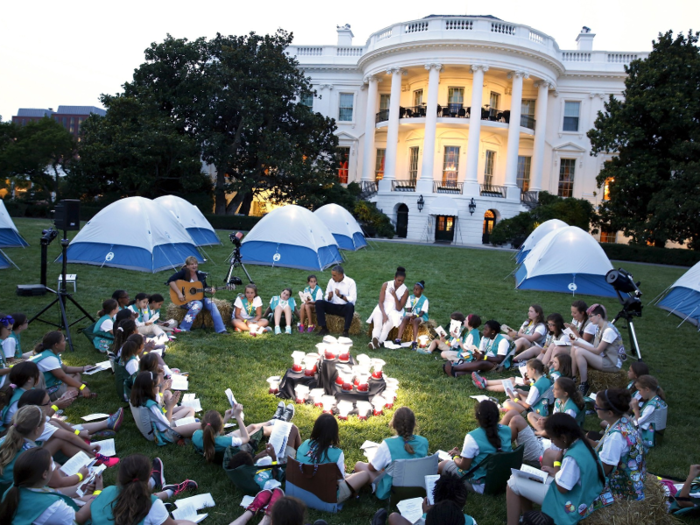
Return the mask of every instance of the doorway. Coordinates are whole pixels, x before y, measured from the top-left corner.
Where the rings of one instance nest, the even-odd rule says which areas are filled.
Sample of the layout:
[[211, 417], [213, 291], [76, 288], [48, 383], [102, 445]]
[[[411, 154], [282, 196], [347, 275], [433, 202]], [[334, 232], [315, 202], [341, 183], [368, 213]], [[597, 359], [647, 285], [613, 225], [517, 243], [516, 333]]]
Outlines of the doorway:
[[435, 242], [439, 242], [452, 243], [454, 239], [454, 228], [456, 220], [455, 216], [436, 216], [436, 221]]
[[408, 207], [404, 204], [400, 204], [397, 209], [397, 218], [396, 227], [397, 237], [402, 238], [406, 238], [407, 236], [408, 216], [409, 212]]
[[495, 213], [491, 210], [487, 210], [484, 215], [483, 229], [482, 236], [482, 244], [490, 244], [490, 236], [496, 221], [496, 217]]

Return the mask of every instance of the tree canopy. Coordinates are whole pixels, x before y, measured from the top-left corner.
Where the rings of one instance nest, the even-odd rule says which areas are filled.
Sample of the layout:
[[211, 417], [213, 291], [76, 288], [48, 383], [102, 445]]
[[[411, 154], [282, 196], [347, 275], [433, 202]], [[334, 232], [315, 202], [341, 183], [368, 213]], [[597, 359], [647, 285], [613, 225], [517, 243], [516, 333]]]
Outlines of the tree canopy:
[[592, 155], [611, 154], [611, 159], [607, 161], [597, 178], [598, 186], [608, 185], [609, 198], [602, 203], [599, 210], [598, 223], [622, 231], [636, 243], [651, 243], [662, 247], [666, 241], [688, 242], [691, 248], [700, 250], [700, 102], [700, 50], [698, 46], [698, 33], [674, 36], [670, 31], [658, 37], [647, 59], [633, 61], [626, 69], [628, 74], [622, 99], [611, 97], [605, 104], [605, 111], [598, 114], [594, 129], [587, 132], [592, 144]]

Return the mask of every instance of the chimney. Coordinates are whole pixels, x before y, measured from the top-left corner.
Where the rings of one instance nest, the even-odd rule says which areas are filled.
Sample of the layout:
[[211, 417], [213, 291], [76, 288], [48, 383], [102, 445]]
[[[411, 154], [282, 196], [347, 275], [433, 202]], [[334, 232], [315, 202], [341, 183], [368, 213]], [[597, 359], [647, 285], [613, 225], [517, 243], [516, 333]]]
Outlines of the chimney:
[[593, 41], [595, 34], [591, 33], [591, 29], [585, 26], [583, 26], [582, 30], [576, 39], [577, 45], [577, 49], [581, 51], [592, 51], [593, 47]]
[[352, 46], [352, 40], [354, 36], [351, 30], [350, 24], [346, 24], [343, 26], [337, 26], [337, 30], [338, 36], [337, 46], [341, 47]]

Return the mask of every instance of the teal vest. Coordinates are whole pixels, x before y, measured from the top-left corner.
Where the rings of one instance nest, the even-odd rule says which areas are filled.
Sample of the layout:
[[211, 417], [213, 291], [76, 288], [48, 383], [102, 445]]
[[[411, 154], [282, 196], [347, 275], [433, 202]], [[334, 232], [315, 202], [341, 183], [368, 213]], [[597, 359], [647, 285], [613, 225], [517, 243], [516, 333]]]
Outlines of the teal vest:
[[14, 391], [8, 403], [2, 410], [0, 414], [0, 430], [4, 430], [5, 426], [5, 420], [10, 408], [13, 406], [11, 405], [18, 403], [20, 396], [26, 391], [20, 387], [14, 389]]
[[303, 442], [297, 451], [296, 460], [301, 463], [308, 464], [318, 464], [337, 463], [343, 450], [335, 447], [329, 447], [324, 454], [322, 458], [316, 458], [321, 461], [314, 462], [312, 456], [312, 448], [313, 440], [308, 439]]
[[[426, 457], [428, 453], [428, 440], [421, 436], [414, 435], [410, 441], [408, 442], [414, 450], [414, 454], [409, 454], [404, 447], [404, 439], [399, 436], [385, 439], [384, 441], [388, 446], [392, 462], [396, 460], [407, 459], [414, 459]], [[387, 499], [390, 494], [393, 479], [391, 475], [385, 473], [378, 482], [376, 489], [376, 495], [378, 499], [383, 500]]]
[[[483, 428], [479, 427], [469, 433], [476, 442], [479, 448], [479, 453], [472, 461], [471, 468], [475, 467], [488, 456], [497, 452], [496, 448], [490, 443]], [[498, 434], [501, 440], [501, 451], [506, 452], [512, 451], [511, 435], [511, 431], [509, 427], [504, 425], [498, 424]], [[480, 466], [471, 475], [470, 480], [479, 484], [486, 475], [486, 471], [484, 466]]]
[[[19, 487], [19, 504], [12, 520], [12, 525], [27, 525], [32, 523], [41, 516], [41, 514], [57, 501], [63, 500], [67, 505], [75, 510], [79, 510], [79, 507], [67, 496], [48, 488], [38, 491], [31, 490], [23, 487]], [[3, 501], [5, 496], [3, 494]]]
[[13, 332], [11, 332], [9, 337], [15, 340], [16, 342], [15, 354], [15, 358], [21, 358], [23, 354], [21, 348], [21, 346], [20, 337]]
[[[120, 493], [120, 489], [116, 486], [109, 486], [104, 489], [101, 494], [96, 497], [92, 502], [90, 510], [91, 514], [92, 525], [114, 525], [114, 519], [112, 509], [112, 505]], [[158, 500], [156, 495], [151, 495], [151, 506]], [[144, 525], [145, 517], [137, 524]]]
[[[406, 309], [407, 313], [410, 314], [416, 315], [420, 313], [425, 302], [427, 298], [423, 295], [416, 299], [415, 295], [410, 295], [407, 302]], [[424, 322], [428, 322], [428, 313], [426, 312], [420, 317]]]
[[571, 490], [562, 494], [558, 489], [555, 482], [551, 483], [542, 505], [543, 511], [552, 518], [557, 525], [566, 525], [578, 523], [586, 514], [595, 499], [603, 489], [603, 485], [598, 476], [598, 470], [599, 460], [592, 455], [587, 447], [581, 440], [577, 440], [564, 454], [564, 458], [569, 457], [575, 459], [580, 471], [580, 480]]
[[[62, 361], [61, 356], [53, 353], [50, 349], [45, 350], [37, 356], [31, 359], [37, 366], [39, 362], [48, 357], [56, 357], [61, 365], [63, 364]], [[45, 382], [47, 388], [51, 388], [62, 384], [62, 381], [55, 377], [52, 372], [48, 371], [43, 373]]]
[[531, 407], [532, 411], [544, 417], [549, 416], [549, 406], [547, 398], [543, 397], [543, 396], [549, 389], [552, 385], [552, 381], [550, 379], [543, 375], [534, 383], [533, 388], [537, 389], [540, 395], [538, 401]]
[[[655, 426], [652, 422], [647, 429], [639, 428], [639, 429], [646, 452], [654, 446], [656, 430]], [[647, 406], [653, 406], [657, 410], [667, 407], [666, 403], [657, 396], [643, 403], [640, 408], [640, 415]]]

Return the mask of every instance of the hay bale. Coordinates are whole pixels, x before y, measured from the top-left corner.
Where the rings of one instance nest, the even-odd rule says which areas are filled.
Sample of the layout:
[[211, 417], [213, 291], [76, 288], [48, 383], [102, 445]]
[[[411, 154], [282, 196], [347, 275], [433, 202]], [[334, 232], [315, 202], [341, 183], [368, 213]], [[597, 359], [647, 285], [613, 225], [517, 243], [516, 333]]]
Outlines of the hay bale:
[[598, 392], [610, 388], [626, 388], [628, 383], [627, 372], [621, 369], [615, 372], [604, 372], [588, 368], [588, 379], [591, 392]]
[[[217, 307], [225, 325], [228, 325], [232, 314], [232, 306], [229, 301], [213, 298], [212, 300]], [[183, 319], [187, 312], [187, 309], [178, 306], [172, 303], [170, 303], [167, 308], [166, 314], [168, 319], [174, 319], [178, 322], [178, 326]], [[205, 328], [213, 328], [213, 322], [210, 314], [208, 310], [202, 310], [193, 323], [193, 328], [197, 328], [201, 327], [203, 318]]]
[[[344, 329], [344, 318], [336, 315], [326, 314], [326, 327], [330, 333], [334, 333], [341, 334]], [[358, 313], [354, 311], [352, 322], [349, 331], [349, 335], [357, 335], [361, 334], [361, 319]], [[319, 329], [315, 310], [313, 310], [311, 316], [309, 324], [317, 325], [316, 331], [321, 330]]]
[[596, 511], [586, 518], [579, 522], [583, 525], [638, 525], [645, 524], [668, 525], [680, 523], [678, 519], [667, 513], [666, 499], [663, 487], [656, 477], [648, 474], [645, 481], [645, 499], [640, 501], [621, 500], [607, 507]]
[[[434, 320], [430, 319], [426, 322], [421, 322], [418, 328], [418, 337], [425, 335], [432, 339], [434, 330], [437, 326], [437, 324]], [[409, 342], [413, 341], [413, 327], [410, 323], [404, 331], [402, 338], [402, 342]], [[398, 327], [394, 327], [389, 333], [387, 340], [392, 341], [396, 339], [398, 335]], [[367, 334], [370, 338], [372, 336], [373, 326], [373, 322], [369, 323], [369, 328]]]

